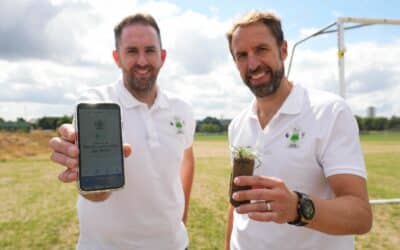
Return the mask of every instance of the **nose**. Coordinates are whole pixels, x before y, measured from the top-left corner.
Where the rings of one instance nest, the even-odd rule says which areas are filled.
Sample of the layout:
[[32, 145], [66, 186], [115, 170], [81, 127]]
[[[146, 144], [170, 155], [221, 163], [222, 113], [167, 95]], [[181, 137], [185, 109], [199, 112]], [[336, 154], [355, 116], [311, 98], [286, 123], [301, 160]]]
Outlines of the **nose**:
[[145, 53], [141, 52], [143, 53], [140, 53], [138, 54], [137, 63], [139, 66], [146, 66], [148, 63], [148, 61], [146, 57]]
[[260, 62], [257, 56], [251, 53], [248, 56], [248, 69], [251, 71], [255, 70], [259, 67], [260, 63]]

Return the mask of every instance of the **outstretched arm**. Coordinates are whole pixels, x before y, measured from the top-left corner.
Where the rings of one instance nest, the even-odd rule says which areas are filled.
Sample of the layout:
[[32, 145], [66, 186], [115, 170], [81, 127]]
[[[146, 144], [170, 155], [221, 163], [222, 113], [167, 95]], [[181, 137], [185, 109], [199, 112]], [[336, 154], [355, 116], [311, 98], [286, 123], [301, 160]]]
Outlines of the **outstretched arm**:
[[187, 221], [187, 214], [189, 206], [190, 195], [193, 181], [194, 173], [194, 167], [195, 165], [193, 151], [192, 147], [189, 147], [191, 148], [187, 148], [184, 152], [184, 156], [181, 165], [181, 169], [180, 173], [181, 177], [182, 185], [185, 197], [185, 205], [184, 214], [182, 219], [185, 225], [186, 225]]

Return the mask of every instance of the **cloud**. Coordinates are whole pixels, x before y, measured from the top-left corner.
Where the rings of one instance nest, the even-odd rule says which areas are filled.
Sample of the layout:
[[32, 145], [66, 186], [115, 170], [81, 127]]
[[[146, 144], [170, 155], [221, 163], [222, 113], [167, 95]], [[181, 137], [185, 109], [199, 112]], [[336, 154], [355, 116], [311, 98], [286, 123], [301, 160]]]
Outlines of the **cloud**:
[[384, 116], [389, 117], [393, 115], [400, 116], [400, 104], [398, 100], [400, 91], [400, 86], [393, 86], [381, 90], [377, 90], [363, 93], [351, 96], [348, 100], [348, 102], [353, 109], [354, 112], [363, 116], [367, 115], [367, 107], [374, 106], [376, 109], [377, 116]]
[[[398, 63], [398, 59], [400, 55], [400, 41], [396, 40], [385, 44], [378, 44], [374, 42], [368, 42], [348, 43], [345, 56], [345, 77], [346, 99], [351, 106], [354, 113], [365, 115], [368, 106], [373, 106], [377, 107], [377, 114], [389, 116], [395, 114], [399, 115], [398, 84], [400, 80], [400, 67]], [[292, 72], [290, 78], [303, 85], [338, 93], [339, 91], [337, 48], [329, 48], [331, 49], [318, 50], [306, 49], [297, 51], [294, 58]]]
[[160, 24], [167, 29], [170, 27], [174, 27], [173, 29], [169, 30], [166, 36], [166, 45], [174, 61], [179, 62], [183, 74], [207, 74], [214, 70], [217, 66], [225, 61], [228, 54], [228, 48], [225, 36], [228, 23], [219, 21], [216, 19], [197, 13], [190, 11], [188, 11], [164, 21]]
[[[247, 105], [252, 98], [250, 91], [247, 88], [242, 82], [232, 63], [226, 63], [220, 65], [209, 74], [197, 75], [187, 75], [183, 76], [172, 84], [172, 86], [165, 86], [168, 89], [182, 96], [191, 102], [193, 106], [196, 118], [201, 118], [212, 115], [218, 117], [223, 116], [226, 118], [232, 118], [241, 109]], [[160, 81], [160, 85], [164, 86], [164, 81]]]
[[36, 58], [39, 59], [50, 59], [69, 63], [79, 59], [79, 55], [82, 50], [79, 40], [80, 36], [86, 32], [86, 25], [94, 22], [95, 16], [91, 15], [88, 11], [89, 6], [83, 3], [76, 2], [54, 5], [45, 0], [30, 1], [18, 0], [4, 0], [0, 2], [0, 38], [0, 58], [10, 60], [20, 60]]
[[67, 66], [47, 61], [33, 60], [27, 60], [19, 63], [0, 61], [0, 65], [4, 65], [7, 70], [5, 74], [0, 75], [0, 101], [7, 102], [29, 102], [49, 104], [73, 104], [77, 98], [79, 94], [83, 89], [98, 85], [107, 84], [118, 77], [118, 71], [115, 67], [101, 68], [101, 75], [98, 74], [99, 67], [87, 67]]
[[[13, 1], [7, 0], [0, 3], [0, 84], [0, 117], [11, 119], [20, 116], [36, 117], [46, 114], [56, 114], [57, 109], [63, 115], [71, 108], [76, 98], [87, 88], [111, 83], [120, 77], [120, 71], [115, 65], [110, 54], [114, 47], [113, 28], [123, 17], [138, 11], [149, 12], [156, 18], [160, 26], [164, 46], [168, 52], [167, 59], [160, 73], [158, 84], [163, 88], [181, 96], [193, 104], [195, 115], [198, 119], [209, 116], [232, 118], [253, 99], [252, 94], [243, 83], [229, 53], [225, 34], [232, 22], [231, 18], [220, 19], [217, 10], [208, 15], [181, 8], [176, 4], [152, 1], [143, 4], [138, 1], [122, 0], [116, 4], [112, 1], [82, 0], [61, 0]], [[364, 114], [367, 106], [376, 106], [378, 115], [400, 115], [400, 105], [398, 99], [400, 75], [400, 40], [392, 40], [387, 43], [347, 43], [346, 62], [346, 75], [347, 101], [355, 113]], [[297, 49], [290, 78], [296, 83], [337, 93], [339, 88], [338, 80], [337, 51], [334, 38], [327, 36], [317, 41], [314, 48], [301, 47]], [[301, 29], [301, 35], [315, 31], [315, 28]]]
[[74, 111], [74, 106], [68, 105], [47, 104], [28, 102], [2, 102], [0, 106], [0, 113], [2, 118], [5, 118], [5, 120], [15, 120], [20, 117], [30, 120], [30, 119], [39, 118], [45, 116], [53, 116], [72, 115]]

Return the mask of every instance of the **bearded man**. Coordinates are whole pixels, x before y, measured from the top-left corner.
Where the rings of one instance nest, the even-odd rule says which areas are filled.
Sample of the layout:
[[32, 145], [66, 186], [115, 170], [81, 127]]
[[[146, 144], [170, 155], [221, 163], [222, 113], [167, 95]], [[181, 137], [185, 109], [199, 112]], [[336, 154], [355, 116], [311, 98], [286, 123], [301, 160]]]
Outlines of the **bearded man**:
[[[116, 64], [122, 70], [122, 79], [113, 84], [89, 90], [80, 97], [80, 102], [114, 102], [120, 104], [123, 121], [123, 130], [124, 150], [127, 157], [133, 149], [133, 155], [126, 158], [125, 167], [126, 183], [124, 188], [116, 191], [91, 194], [80, 194], [77, 203], [80, 231], [80, 237], [77, 245], [77, 249], [153, 249], [184, 250], [188, 245], [188, 237], [185, 225], [187, 218], [188, 205], [194, 171], [194, 161], [192, 147], [195, 123], [190, 105], [179, 98], [162, 90], [157, 83], [157, 77], [166, 57], [166, 51], [162, 48], [160, 30], [154, 18], [147, 14], [138, 13], [122, 20], [114, 29], [116, 47], [112, 54]], [[61, 136], [50, 139], [50, 146], [53, 151], [51, 159], [66, 168], [58, 177], [63, 182], [72, 182], [77, 180], [77, 171], [79, 150], [75, 144], [76, 132], [71, 124], [65, 124], [58, 129]], [[179, 127], [174, 124], [180, 123]]]

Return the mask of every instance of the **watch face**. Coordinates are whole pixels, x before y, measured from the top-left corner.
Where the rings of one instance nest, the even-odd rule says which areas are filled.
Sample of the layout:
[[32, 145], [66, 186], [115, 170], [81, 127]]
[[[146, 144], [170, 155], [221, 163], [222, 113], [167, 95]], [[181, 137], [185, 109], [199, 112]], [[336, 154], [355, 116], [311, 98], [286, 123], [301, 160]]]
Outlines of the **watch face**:
[[313, 218], [315, 211], [314, 206], [312, 201], [308, 199], [303, 199], [301, 206], [301, 210], [303, 217], [307, 220], [311, 220]]

